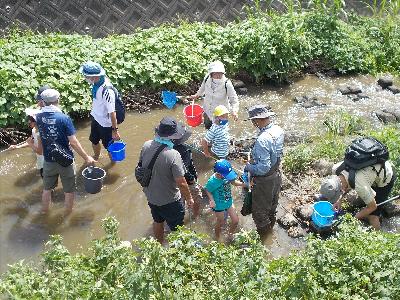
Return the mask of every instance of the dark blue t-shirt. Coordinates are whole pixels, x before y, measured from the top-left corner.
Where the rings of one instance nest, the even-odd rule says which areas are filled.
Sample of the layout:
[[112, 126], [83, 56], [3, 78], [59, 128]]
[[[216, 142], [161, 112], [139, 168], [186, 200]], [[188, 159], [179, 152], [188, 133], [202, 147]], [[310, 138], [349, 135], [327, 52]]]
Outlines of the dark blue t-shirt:
[[66, 115], [60, 112], [43, 112], [37, 115], [37, 123], [41, 140], [43, 147], [43, 153], [45, 161], [52, 162], [53, 160], [49, 153], [49, 146], [54, 142], [64, 148], [67, 152], [73, 156], [73, 153], [70, 147], [68, 136], [74, 135], [76, 131], [72, 123], [72, 120]]

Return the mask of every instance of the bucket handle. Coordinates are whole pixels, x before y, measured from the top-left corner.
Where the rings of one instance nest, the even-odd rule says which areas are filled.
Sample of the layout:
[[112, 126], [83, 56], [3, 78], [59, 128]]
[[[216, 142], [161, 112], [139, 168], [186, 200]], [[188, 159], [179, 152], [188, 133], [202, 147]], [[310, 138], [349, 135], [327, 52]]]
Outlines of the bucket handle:
[[322, 218], [330, 218], [335, 216], [335, 213], [331, 215], [325, 216], [321, 215], [314, 207], [314, 212], [319, 216]]
[[114, 143], [124, 143], [125, 145], [125, 143], [122, 139], [118, 140], [116, 140], [112, 139], [112, 141], [111, 139], [107, 146], [107, 150], [108, 148], [108, 147]]

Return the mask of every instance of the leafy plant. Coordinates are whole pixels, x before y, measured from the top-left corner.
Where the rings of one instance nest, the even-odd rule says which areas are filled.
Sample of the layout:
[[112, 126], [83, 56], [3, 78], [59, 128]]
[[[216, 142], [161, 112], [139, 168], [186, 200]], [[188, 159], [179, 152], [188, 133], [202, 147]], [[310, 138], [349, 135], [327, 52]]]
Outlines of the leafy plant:
[[0, 297], [14, 299], [328, 299], [396, 299], [400, 292], [399, 280], [400, 255], [398, 248], [400, 241], [400, 235], [373, 231], [363, 228], [359, 222], [347, 215], [340, 226], [340, 234], [325, 241], [313, 236], [308, 237], [306, 250], [294, 252], [287, 257], [269, 260], [265, 249], [254, 231], [246, 232], [242, 231], [236, 237], [233, 244], [228, 246], [215, 242], [207, 242], [204, 238], [184, 228], [169, 236], [169, 247], [163, 247], [153, 239], [142, 239], [134, 242], [134, 250], [129, 242], [120, 240], [117, 234], [117, 221], [113, 218], [108, 218], [102, 223], [107, 233], [103, 238], [93, 241], [92, 246], [84, 253], [70, 254], [61, 242], [61, 238], [55, 236], [48, 244], [41, 267], [34, 267], [21, 262], [12, 266], [2, 277], [0, 283]]
[[327, 117], [323, 123], [326, 129], [329, 134], [338, 135], [353, 135], [359, 133], [366, 125], [365, 121], [363, 121], [361, 117], [357, 116], [358, 115], [351, 114], [342, 110], [340, 110], [331, 114]]

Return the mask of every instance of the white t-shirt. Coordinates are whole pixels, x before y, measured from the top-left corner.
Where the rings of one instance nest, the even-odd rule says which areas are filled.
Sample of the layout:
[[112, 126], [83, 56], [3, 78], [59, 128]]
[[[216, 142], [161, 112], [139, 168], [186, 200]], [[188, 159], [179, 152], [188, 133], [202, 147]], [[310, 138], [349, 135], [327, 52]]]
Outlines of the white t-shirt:
[[[364, 168], [355, 172], [355, 186], [354, 190], [356, 191], [358, 195], [367, 205], [375, 198], [376, 194], [372, 187], [383, 187], [390, 183], [393, 175], [393, 169], [391, 164], [388, 160], [385, 162], [386, 176], [383, 168], [381, 171], [381, 164], [378, 164]], [[345, 170], [340, 173], [344, 175], [347, 182], [349, 182], [349, 173]], [[341, 163], [341, 162], [333, 165], [333, 175], [337, 169]]]
[[[44, 158], [44, 156], [39, 154], [35, 153], [37, 158], [36, 163], [36, 168], [39, 170], [43, 168]], [[37, 147], [38, 145], [38, 140], [40, 137], [39, 133], [34, 127], [32, 130], [32, 135], [34, 146]]]
[[111, 89], [106, 89], [105, 93], [103, 98], [103, 91], [106, 86], [111, 86], [110, 82], [107, 77], [104, 84], [98, 88], [96, 94], [96, 98], [93, 99], [92, 106], [91, 114], [98, 123], [103, 127], [110, 127], [112, 126], [110, 114], [115, 111], [115, 92]]

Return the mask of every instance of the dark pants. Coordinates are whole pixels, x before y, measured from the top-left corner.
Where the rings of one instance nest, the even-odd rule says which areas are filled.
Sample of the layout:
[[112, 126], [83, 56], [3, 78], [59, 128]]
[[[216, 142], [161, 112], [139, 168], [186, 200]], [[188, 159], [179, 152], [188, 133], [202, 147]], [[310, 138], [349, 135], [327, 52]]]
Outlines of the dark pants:
[[268, 176], [253, 177], [254, 186], [252, 190], [252, 216], [256, 226], [258, 230], [262, 231], [273, 227], [276, 219], [276, 213], [282, 181], [281, 174], [279, 169]]
[[[375, 200], [377, 204], [381, 203], [387, 200], [393, 188], [395, 182], [397, 178], [397, 176], [394, 172], [391, 180], [386, 186], [382, 187], [372, 187], [372, 188], [376, 193]], [[383, 211], [383, 206], [379, 206], [376, 210], [371, 213], [371, 215], [381, 216]]]
[[89, 140], [93, 143], [91, 144], [97, 145], [101, 139], [103, 145], [106, 150], [109, 144], [112, 139], [112, 127], [102, 127], [92, 116], [91, 129]]
[[204, 123], [205, 129], [207, 129], [207, 130], [211, 128], [212, 124], [212, 122], [210, 118], [208, 117], [206, 113], [203, 113]]
[[177, 226], [182, 226], [184, 219], [184, 210], [185, 212], [183, 201], [179, 200], [165, 205], [159, 206], [152, 204], [148, 202], [154, 222], [159, 223], [163, 223], [165, 220], [168, 225], [172, 231], [177, 230]]

